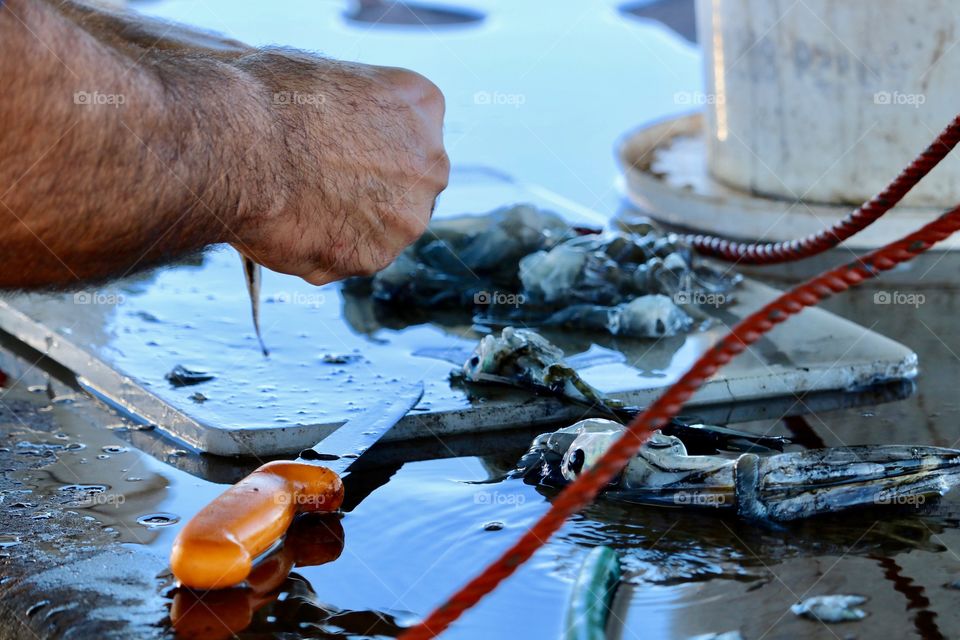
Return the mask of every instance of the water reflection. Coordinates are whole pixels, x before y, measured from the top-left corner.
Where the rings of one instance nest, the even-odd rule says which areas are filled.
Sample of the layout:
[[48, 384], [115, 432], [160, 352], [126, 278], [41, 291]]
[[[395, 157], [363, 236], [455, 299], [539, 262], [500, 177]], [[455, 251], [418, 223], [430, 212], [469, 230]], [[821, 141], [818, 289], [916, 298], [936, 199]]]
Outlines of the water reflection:
[[295, 567], [318, 566], [334, 561], [341, 555], [344, 547], [344, 532], [338, 516], [323, 515], [302, 515], [292, 525], [281, 546], [258, 563], [244, 586], [208, 592], [200, 592], [181, 587], [172, 592], [169, 620], [178, 638], [214, 639], [236, 637], [261, 637], [264, 633], [274, 637], [289, 633], [304, 638], [321, 638], [349, 636], [377, 636], [396, 637], [402, 629], [392, 614], [370, 610], [352, 611], [321, 602], [308, 581], [291, 570]]
[[[561, 535], [561, 540], [588, 547], [607, 545], [619, 551], [623, 559], [627, 579], [632, 582], [666, 585], [721, 578], [746, 581], [771, 579], [779, 564], [793, 558], [824, 556], [892, 557], [904, 552], [919, 551], [942, 553], [948, 550], [939, 536], [960, 526], [960, 513], [956, 499], [948, 498], [920, 509], [862, 509], [843, 515], [823, 516], [785, 525], [767, 527], [691, 510], [625, 505], [603, 500], [596, 502], [578, 517], [575, 527]], [[537, 487], [542, 493], [551, 494], [549, 490]]]
[[477, 11], [463, 8], [455, 8], [391, 0], [355, 0], [343, 15], [348, 21], [373, 26], [400, 26], [418, 28], [429, 30], [433, 27], [440, 26], [472, 24], [483, 20], [483, 14]]
[[[16, 451], [21, 455], [48, 459], [51, 463], [39, 469], [27, 469], [17, 474], [39, 502], [50, 500], [68, 510], [74, 510], [91, 516], [121, 541], [148, 544], [156, 537], [155, 526], [140, 521], [142, 516], [151, 515], [165, 496], [169, 482], [165, 477], [152, 471], [149, 465], [141, 464], [141, 453], [120, 445], [111, 430], [86, 424], [67, 407], [53, 403], [49, 408], [62, 431], [51, 433], [22, 426], [15, 435], [19, 438]], [[178, 517], [174, 514], [164, 514], [169, 519]]]

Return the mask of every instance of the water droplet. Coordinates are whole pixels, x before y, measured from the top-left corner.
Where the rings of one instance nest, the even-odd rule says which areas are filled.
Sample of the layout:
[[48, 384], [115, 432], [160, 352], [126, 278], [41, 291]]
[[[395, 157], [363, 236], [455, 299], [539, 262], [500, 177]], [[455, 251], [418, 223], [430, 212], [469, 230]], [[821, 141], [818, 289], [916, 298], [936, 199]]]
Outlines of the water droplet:
[[99, 454], [95, 457], [99, 460], [105, 460], [110, 458], [111, 456], [107, 454]]
[[170, 513], [154, 513], [152, 514], [146, 514], [137, 518], [137, 523], [148, 528], [152, 528], [168, 526], [179, 522], [180, 518], [178, 515]]
[[483, 529], [486, 531], [497, 531], [502, 530], [505, 526], [503, 522], [497, 521], [492, 521], [483, 525]]
[[124, 453], [129, 450], [125, 447], [114, 445], [108, 445], [101, 448], [105, 453], [114, 454]]
[[109, 488], [109, 486], [100, 484], [72, 484], [59, 487], [58, 491], [65, 493], [74, 493], [82, 496], [86, 496], [106, 492]]

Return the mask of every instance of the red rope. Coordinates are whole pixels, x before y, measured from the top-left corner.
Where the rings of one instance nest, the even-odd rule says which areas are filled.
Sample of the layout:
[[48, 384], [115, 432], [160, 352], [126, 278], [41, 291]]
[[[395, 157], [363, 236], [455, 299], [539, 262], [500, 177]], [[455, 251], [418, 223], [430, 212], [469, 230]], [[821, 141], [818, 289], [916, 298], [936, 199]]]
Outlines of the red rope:
[[514, 545], [419, 624], [409, 629], [401, 636], [401, 640], [421, 640], [435, 637], [515, 571], [560, 528], [568, 517], [588, 504], [634, 456], [651, 433], [679, 413], [683, 405], [708, 378], [776, 325], [807, 307], [814, 306], [825, 298], [848, 289], [922, 253], [960, 228], [960, 205], [906, 237], [872, 252], [861, 260], [828, 271], [792, 289], [738, 323], [727, 336], [701, 356], [678, 381], [627, 426], [627, 430], [595, 464], [564, 489], [556, 498], [549, 509]]
[[960, 142], [960, 115], [958, 115], [919, 156], [914, 159], [903, 171], [878, 194], [830, 228], [801, 239], [772, 243], [741, 243], [714, 236], [694, 234], [682, 237], [701, 254], [733, 262], [762, 265], [788, 262], [811, 257], [834, 247], [872, 224], [894, 206]]

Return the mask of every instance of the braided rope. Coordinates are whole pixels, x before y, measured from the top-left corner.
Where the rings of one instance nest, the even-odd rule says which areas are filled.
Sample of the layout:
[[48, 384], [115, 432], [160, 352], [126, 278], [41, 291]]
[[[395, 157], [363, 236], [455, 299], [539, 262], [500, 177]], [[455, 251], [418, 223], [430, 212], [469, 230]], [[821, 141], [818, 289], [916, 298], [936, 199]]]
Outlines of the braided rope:
[[423, 621], [402, 634], [401, 640], [423, 640], [435, 637], [494, 589], [534, 554], [563, 524], [566, 518], [588, 505], [637, 452], [652, 432], [678, 414], [686, 401], [721, 367], [733, 359], [778, 324], [807, 307], [815, 306], [823, 299], [843, 291], [913, 258], [960, 229], [960, 205], [915, 232], [872, 252], [860, 261], [835, 268], [793, 288], [737, 324], [727, 336], [701, 356], [681, 378], [626, 427], [626, 431], [595, 464], [564, 489], [556, 498], [547, 512], [515, 543], [476, 577], [454, 594]]
[[921, 154], [917, 157], [877, 195], [831, 227], [801, 239], [771, 243], [741, 243], [710, 235], [692, 234], [683, 236], [684, 240], [702, 254], [727, 261], [755, 265], [774, 264], [794, 261], [814, 256], [836, 246], [872, 224], [893, 207], [960, 142], [960, 115], [958, 115]]

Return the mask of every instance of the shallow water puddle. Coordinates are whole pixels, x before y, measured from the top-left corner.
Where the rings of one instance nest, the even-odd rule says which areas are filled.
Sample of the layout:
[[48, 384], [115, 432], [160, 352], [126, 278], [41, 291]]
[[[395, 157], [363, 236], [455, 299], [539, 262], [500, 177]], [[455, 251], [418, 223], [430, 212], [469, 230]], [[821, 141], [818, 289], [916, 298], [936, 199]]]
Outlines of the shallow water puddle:
[[[175, 469], [132, 447], [119, 436], [141, 428], [118, 419], [108, 424], [101, 423], [106, 414], [99, 410], [91, 411], [91, 401], [84, 398], [75, 405], [69, 394], [53, 392], [50, 386], [36, 386], [24, 399], [44, 406], [40, 410], [50, 412], [59, 430], [51, 433], [19, 425], [15, 434], [17, 455], [51, 462], [39, 468], [19, 470], [16, 475], [24, 487], [16, 499], [27, 511], [45, 498], [64, 509], [81, 513], [116, 537], [119, 541], [156, 546], [169, 545], [173, 535], [165, 535], [160, 530], [180, 521], [180, 510], [192, 514], [221, 491], [220, 487]], [[50, 519], [51, 512], [29, 512], [33, 519]]]
[[[587, 550], [603, 543], [619, 552], [625, 573], [614, 614], [630, 629], [642, 628], [661, 637], [685, 638], [700, 633], [742, 630], [746, 637], [757, 637], [796, 602], [801, 594], [859, 593], [864, 583], [870, 585], [866, 620], [849, 624], [872, 630], [874, 624], [947, 629], [953, 613], [940, 588], [960, 576], [960, 561], [951, 558], [950, 547], [960, 548], [960, 501], [951, 498], [928, 506], [923, 518], [910, 511], [854, 514], [770, 530], [687, 511], [599, 502], [571, 520], [535, 558], [465, 620], [451, 637], [506, 637], [515, 632], [518, 614], [536, 637], [557, 637], [571, 583]], [[337, 522], [342, 531], [332, 550], [314, 549], [309, 561], [321, 564], [295, 567], [280, 587], [281, 597], [256, 612], [248, 632], [316, 634], [332, 628], [357, 637], [372, 627], [388, 637], [424, 613], [517, 538], [547, 507], [552, 494], [517, 480], [498, 481], [522, 453], [529, 441], [523, 437], [486, 456], [463, 456], [407, 463], [361, 473], [357, 477], [380, 485]], [[42, 469], [22, 473], [29, 491], [6, 498], [6, 506], [43, 518], [30, 507], [49, 495], [125, 541], [144, 544], [165, 555], [178, 528], [223, 488], [163, 464], [130, 446], [123, 422], [115, 421], [108, 429], [78, 417], [83, 403], [48, 403], [61, 430], [50, 434], [23, 428], [16, 436], [24, 457], [52, 460]], [[788, 614], [778, 625], [793, 634], [817, 634], [816, 623]], [[167, 446], [162, 454], [178, 464], [197, 462], [197, 456]], [[0, 537], [0, 554], [20, 543], [16, 536]], [[745, 607], [757, 613], [756, 620], [742, 617]], [[31, 395], [42, 404], [47, 400], [38, 393]], [[232, 591], [219, 596], [230, 602]]]

